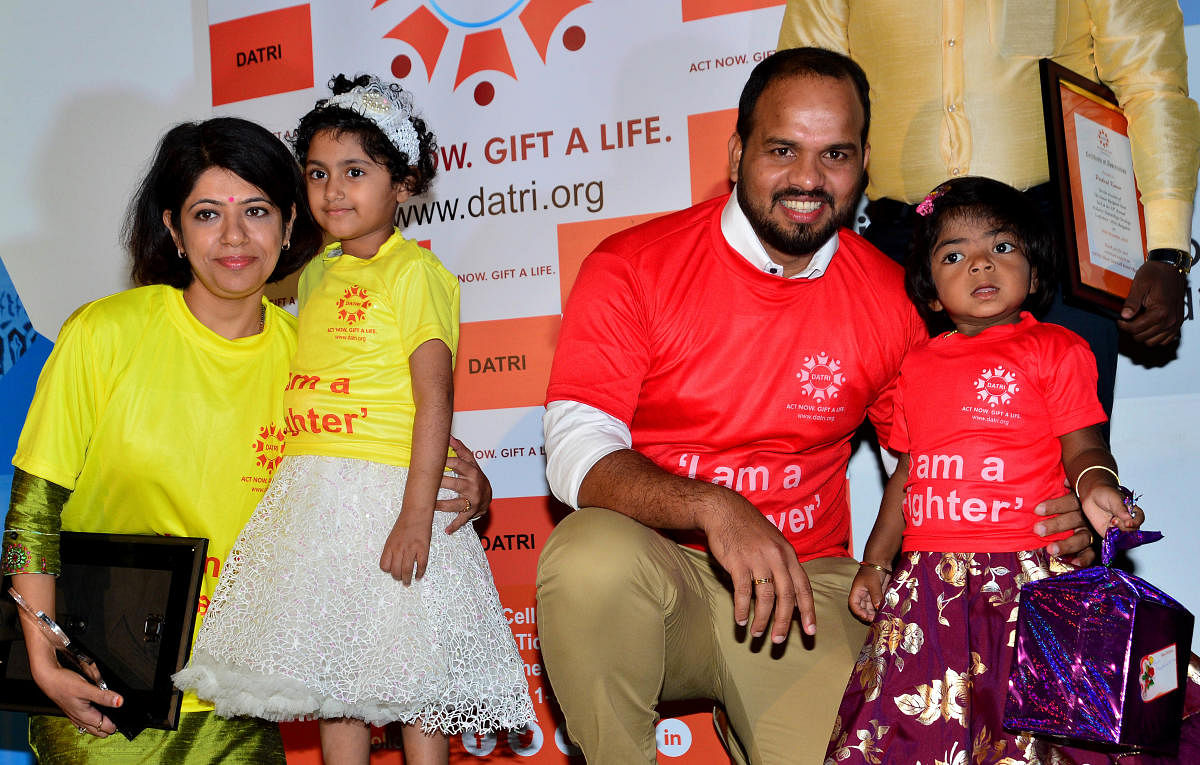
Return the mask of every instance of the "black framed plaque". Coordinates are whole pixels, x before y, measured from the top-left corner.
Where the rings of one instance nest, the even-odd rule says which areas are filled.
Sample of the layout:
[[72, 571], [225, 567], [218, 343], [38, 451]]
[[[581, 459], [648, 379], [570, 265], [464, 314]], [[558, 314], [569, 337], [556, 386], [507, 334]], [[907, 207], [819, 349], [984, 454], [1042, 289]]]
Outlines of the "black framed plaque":
[[[147, 727], [173, 730], [177, 727], [183, 693], [173, 687], [170, 676], [181, 669], [189, 657], [208, 543], [204, 538], [62, 532], [60, 538], [62, 573], [56, 584], [56, 621], [77, 648], [94, 658], [107, 685], [125, 698], [120, 710], [104, 710], [128, 737]], [[0, 600], [0, 709], [38, 714], [63, 714], [33, 682], [15, 603], [5, 594]], [[6, 594], [12, 582], [6, 578], [2, 590]]]
[[1040, 59], [1040, 68], [1050, 176], [1057, 190], [1066, 265], [1062, 288], [1066, 299], [1114, 316], [1120, 311], [1130, 291], [1136, 270], [1147, 260], [1144, 213], [1135, 182], [1127, 121], [1111, 90], [1047, 59]]

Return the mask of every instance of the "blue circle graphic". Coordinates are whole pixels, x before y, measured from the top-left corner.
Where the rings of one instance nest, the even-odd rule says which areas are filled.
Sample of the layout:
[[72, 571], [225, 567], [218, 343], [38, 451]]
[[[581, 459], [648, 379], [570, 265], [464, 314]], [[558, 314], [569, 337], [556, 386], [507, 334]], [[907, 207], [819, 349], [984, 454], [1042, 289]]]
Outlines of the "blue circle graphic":
[[436, 0], [429, 0], [429, 3], [438, 15], [448, 22], [460, 27], [471, 28], [477, 28], [491, 25], [502, 20], [517, 10], [526, 0], [517, 0], [507, 9], [492, 18], [483, 21], [473, 22], [460, 19], [450, 14], [442, 8]]

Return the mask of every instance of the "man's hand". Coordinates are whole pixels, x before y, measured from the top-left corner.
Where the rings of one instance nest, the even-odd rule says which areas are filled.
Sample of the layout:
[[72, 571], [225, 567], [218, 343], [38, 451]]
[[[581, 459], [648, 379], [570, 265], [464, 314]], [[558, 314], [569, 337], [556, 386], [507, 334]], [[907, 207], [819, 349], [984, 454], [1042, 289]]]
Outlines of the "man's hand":
[[1183, 320], [1185, 279], [1174, 266], [1149, 260], [1137, 269], [1129, 295], [1121, 311], [1117, 326], [1138, 342], [1148, 346], [1166, 345], [1178, 337]]
[[595, 463], [584, 478], [578, 493], [578, 506], [606, 507], [656, 529], [700, 530], [705, 533], [711, 553], [732, 578], [734, 589], [734, 617], [739, 626], [748, 624], [752, 590], [756, 609], [750, 631], [756, 637], [764, 634], [773, 610], [772, 642], [785, 642], [797, 608], [805, 634], [815, 634], [816, 624], [812, 592], [805, 573], [797, 559], [796, 552], [779, 531], [759, 510], [741, 495], [722, 486], [669, 473], [635, 450], [623, 449], [608, 454]]
[[445, 534], [451, 534], [467, 524], [485, 515], [488, 511], [492, 497], [492, 488], [489, 480], [479, 467], [470, 448], [452, 435], [449, 442], [458, 456], [448, 458], [445, 466], [458, 475], [443, 474], [440, 486], [457, 492], [459, 496], [452, 499], [436, 500], [435, 510], [446, 512], [454, 512], [458, 515], [445, 529]]
[[1090, 547], [1094, 537], [1087, 524], [1078, 500], [1074, 494], [1069, 493], [1058, 498], [1041, 502], [1035, 509], [1035, 514], [1047, 517], [1033, 526], [1035, 533], [1043, 537], [1053, 535], [1065, 530], [1074, 530], [1074, 534], [1067, 538], [1047, 544], [1046, 549], [1048, 554], [1066, 558], [1068, 562], [1081, 567], [1092, 565], [1096, 558], [1096, 552]]
[[711, 551], [718, 562], [731, 576], [734, 588], [734, 616], [738, 625], [744, 626], [748, 623], [752, 591], [754, 602], [754, 618], [749, 630], [755, 638], [765, 633], [772, 611], [771, 640], [778, 644], [786, 641], [795, 609], [799, 610], [802, 627], [806, 634], [813, 635], [816, 631], [815, 613], [811, 587], [793, 548], [774, 525], [747, 500], [735, 492], [718, 488], [699, 518]]

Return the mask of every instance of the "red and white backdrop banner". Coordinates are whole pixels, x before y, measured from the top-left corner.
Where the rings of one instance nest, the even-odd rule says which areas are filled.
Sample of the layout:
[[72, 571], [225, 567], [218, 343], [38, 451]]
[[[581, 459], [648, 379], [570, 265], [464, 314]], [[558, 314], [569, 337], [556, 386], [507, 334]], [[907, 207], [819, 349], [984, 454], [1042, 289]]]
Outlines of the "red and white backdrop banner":
[[[726, 147], [739, 91], [753, 65], [775, 49], [783, 0], [681, 0], [647, 3], [636, 0], [378, 0], [373, 3], [209, 0], [213, 111], [248, 117], [289, 138], [300, 116], [328, 93], [326, 82], [335, 73], [371, 72], [403, 83], [439, 140], [437, 182], [431, 192], [402, 206], [400, 217], [406, 236], [425, 242], [460, 280], [463, 324], [455, 385], [455, 433], [470, 445], [496, 489], [493, 511], [480, 531], [523, 662], [537, 713], [537, 724], [528, 731], [454, 738], [451, 758], [464, 763], [485, 757], [564, 763], [573, 754], [539, 654], [534, 581], [537, 557], [562, 509], [548, 498], [540, 417], [563, 302], [583, 258], [604, 236], [645, 219], [727, 191]], [[664, 718], [658, 733], [660, 755], [682, 762], [711, 763], [721, 755], [707, 710], [693, 706], [694, 713]], [[285, 725], [290, 763], [319, 763], [314, 725]], [[399, 762], [398, 731], [378, 730], [376, 761]]]
[[[369, 72], [397, 80], [413, 93], [420, 111], [439, 138], [439, 177], [431, 193], [403, 205], [399, 216], [407, 236], [426, 243], [461, 281], [463, 326], [455, 385], [455, 433], [471, 446], [496, 490], [493, 512], [480, 530], [537, 708], [537, 725], [526, 731], [454, 738], [451, 759], [467, 763], [482, 757], [552, 763], [583, 760], [569, 742], [539, 655], [534, 584], [537, 556], [563, 508], [548, 498], [541, 424], [542, 404], [562, 307], [583, 257], [608, 233], [727, 191], [726, 143], [734, 125], [737, 96], [752, 66], [775, 49], [783, 0], [424, 0], [361, 1], [209, 0], [213, 111], [255, 119], [286, 139], [335, 73]], [[1143, 485], [1156, 501], [1184, 502], [1184, 482], [1138, 443], [1167, 428], [1195, 447], [1194, 418], [1172, 416], [1179, 401], [1196, 401], [1187, 370], [1199, 366], [1196, 358], [1150, 369], [1123, 362], [1114, 442], [1118, 456], [1126, 442]], [[666, 708], [657, 732], [660, 760], [698, 763], [723, 761], [707, 707]], [[879, 495], [879, 475], [869, 450], [859, 450], [851, 469], [857, 539], [865, 538]], [[290, 763], [320, 762], [314, 724], [284, 725]], [[398, 731], [377, 729], [375, 762], [401, 762]], [[1146, 559], [1151, 578], [1187, 601], [1195, 598], [1190, 580], [1172, 588], [1170, 566]], [[1161, 525], [1188, 535], [1177, 511]]]

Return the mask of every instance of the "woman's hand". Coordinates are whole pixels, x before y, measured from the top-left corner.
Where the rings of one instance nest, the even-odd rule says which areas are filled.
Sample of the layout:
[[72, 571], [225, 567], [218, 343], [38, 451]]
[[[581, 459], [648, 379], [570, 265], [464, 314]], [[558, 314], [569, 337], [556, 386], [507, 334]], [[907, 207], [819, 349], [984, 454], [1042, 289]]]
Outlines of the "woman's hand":
[[116, 731], [116, 726], [103, 712], [103, 707], [120, 707], [123, 702], [122, 696], [112, 691], [102, 689], [85, 679], [76, 672], [61, 666], [55, 661], [52, 666], [43, 667], [33, 673], [38, 686], [66, 715], [71, 722], [79, 728], [81, 732], [104, 738]]
[[458, 516], [445, 528], [445, 533], [451, 534], [468, 523], [487, 514], [492, 496], [492, 490], [489, 480], [479, 467], [470, 449], [460, 439], [450, 436], [450, 445], [458, 456], [447, 458], [446, 467], [457, 473], [457, 477], [445, 473], [441, 480], [441, 487], [456, 491], [460, 495], [453, 499], [438, 500], [435, 504], [436, 510], [444, 512], [454, 512]]
[[[54, 648], [36, 617], [22, 609], [19, 614], [32, 676], [38, 686], [80, 730], [103, 738], [116, 731], [115, 725], [104, 713], [102, 707], [120, 707], [123, 702], [122, 696], [112, 691], [101, 689], [76, 672], [61, 666]], [[48, 574], [33, 574], [26, 573], [12, 575], [12, 585], [32, 610], [55, 614], [55, 577]], [[94, 665], [90, 665], [91, 677], [98, 682], [99, 674]]]

